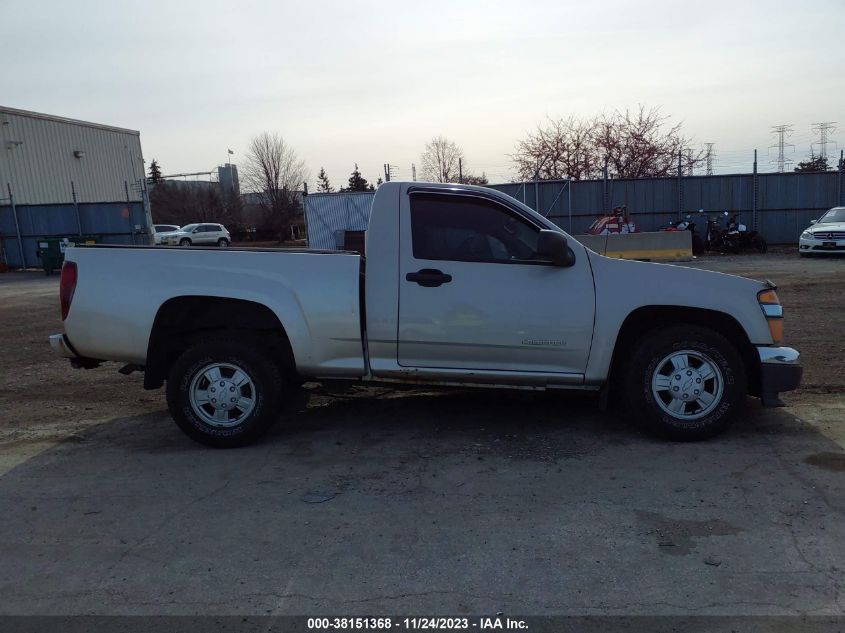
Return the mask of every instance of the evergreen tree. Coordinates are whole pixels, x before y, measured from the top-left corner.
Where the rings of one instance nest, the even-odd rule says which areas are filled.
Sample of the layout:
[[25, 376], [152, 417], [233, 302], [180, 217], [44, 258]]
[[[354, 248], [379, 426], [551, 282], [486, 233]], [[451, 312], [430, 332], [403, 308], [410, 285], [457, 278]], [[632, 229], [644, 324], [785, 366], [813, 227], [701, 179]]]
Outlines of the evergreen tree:
[[354, 168], [348, 180], [348, 187], [340, 189], [342, 191], [353, 192], [366, 191], [370, 191], [374, 190], [373, 185], [368, 183], [368, 182], [360, 173], [357, 163], [355, 163]]
[[162, 176], [160, 168], [156, 160], [154, 158], [150, 164], [149, 171], [149, 176], [147, 180], [148, 184], [156, 185], [162, 181]]
[[379, 176], [377, 179], [376, 183], [376, 187], [381, 186], [379, 185], [383, 184], [383, 179]]
[[830, 168], [827, 157], [811, 154], [808, 160], [799, 162], [793, 171], [798, 172], [821, 172], [828, 171]]
[[320, 193], [328, 193], [335, 192], [324, 169], [321, 167], [318, 177], [317, 191]]

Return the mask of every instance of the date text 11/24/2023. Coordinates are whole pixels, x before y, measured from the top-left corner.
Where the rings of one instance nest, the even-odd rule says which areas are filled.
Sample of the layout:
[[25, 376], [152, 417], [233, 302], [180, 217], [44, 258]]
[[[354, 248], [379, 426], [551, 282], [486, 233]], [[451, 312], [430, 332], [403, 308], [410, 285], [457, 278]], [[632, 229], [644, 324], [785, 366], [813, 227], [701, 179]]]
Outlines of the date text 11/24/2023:
[[414, 630], [526, 630], [528, 626], [525, 620], [517, 618], [501, 617], [406, 617], [402, 618], [380, 617], [342, 617], [308, 618], [307, 625], [308, 630], [390, 630], [395, 629]]

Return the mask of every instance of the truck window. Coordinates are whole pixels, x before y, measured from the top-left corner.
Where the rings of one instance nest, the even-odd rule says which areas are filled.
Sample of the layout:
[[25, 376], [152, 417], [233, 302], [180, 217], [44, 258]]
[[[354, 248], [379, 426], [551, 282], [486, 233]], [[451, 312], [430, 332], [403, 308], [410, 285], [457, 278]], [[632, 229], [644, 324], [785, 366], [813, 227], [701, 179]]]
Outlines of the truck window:
[[418, 259], [495, 263], [520, 263], [536, 259], [536, 253], [539, 230], [501, 205], [489, 200], [469, 196], [415, 193], [410, 199], [413, 257]]

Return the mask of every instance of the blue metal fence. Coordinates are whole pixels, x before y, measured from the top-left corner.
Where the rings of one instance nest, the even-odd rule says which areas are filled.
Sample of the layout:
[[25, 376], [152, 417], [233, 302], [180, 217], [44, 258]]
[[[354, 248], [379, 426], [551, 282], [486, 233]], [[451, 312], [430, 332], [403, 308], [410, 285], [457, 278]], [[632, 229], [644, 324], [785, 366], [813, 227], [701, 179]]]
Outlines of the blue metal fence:
[[[745, 174], [626, 180], [568, 181], [547, 181], [497, 184], [490, 187], [506, 193], [541, 213], [572, 234], [584, 233], [597, 216], [604, 215], [614, 207], [625, 205], [644, 231], [655, 231], [671, 220], [703, 210], [708, 216], [725, 212], [738, 213], [743, 223], [756, 227], [768, 242], [774, 244], [796, 243], [800, 232], [831, 207], [844, 205], [843, 172], [805, 173], [787, 173]], [[342, 247], [344, 231], [365, 230], [369, 219], [369, 208], [374, 194], [366, 193], [315, 194], [307, 196], [305, 205], [310, 247], [333, 249]]]
[[708, 215], [724, 212], [739, 213], [743, 223], [755, 226], [770, 243], [795, 243], [801, 231], [813, 220], [832, 207], [843, 204], [843, 172], [807, 173], [784, 173], [723, 175], [719, 176], [685, 176], [681, 178], [659, 178], [628, 180], [566, 181], [547, 181], [490, 185], [512, 196], [551, 219], [564, 229], [574, 234], [583, 233], [597, 216], [605, 214], [614, 207], [625, 205], [644, 231], [653, 231], [673, 219], [702, 210]]
[[[41, 205], [14, 205], [20, 232], [20, 243], [23, 247], [23, 258], [21, 254], [12, 206], [6, 202], [0, 208], [0, 236], [8, 265], [13, 268], [24, 267], [40, 267], [40, 261], [36, 255], [38, 237], [48, 236], [71, 236], [80, 234], [99, 236], [103, 243], [120, 244], [148, 243], [146, 219], [143, 203], [138, 201], [128, 202], [117, 202]], [[142, 226], [142, 232], [136, 232], [135, 226]]]

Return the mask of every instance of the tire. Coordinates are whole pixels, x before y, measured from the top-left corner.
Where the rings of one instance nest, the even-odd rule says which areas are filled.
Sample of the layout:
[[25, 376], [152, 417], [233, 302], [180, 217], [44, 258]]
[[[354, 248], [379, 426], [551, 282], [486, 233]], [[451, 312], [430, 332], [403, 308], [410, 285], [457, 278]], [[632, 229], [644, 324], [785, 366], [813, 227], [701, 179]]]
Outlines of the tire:
[[191, 246], [192, 244], [191, 240], [188, 238], [184, 238], [180, 240], [179, 245], [182, 247]]
[[227, 247], [229, 246], [229, 242], [228, 240], [224, 238], [220, 238], [217, 242], [217, 246], [223, 248]]
[[[180, 355], [171, 368], [167, 383], [167, 402], [172, 417], [181, 430], [192, 439], [202, 444], [218, 448], [233, 448], [254, 442], [274, 424], [280, 411], [280, 404], [288, 390], [278, 363], [246, 338], [225, 338], [221, 336], [200, 341], [192, 345]], [[211, 403], [213, 389], [221, 389], [230, 403]]]
[[[623, 396], [628, 411], [636, 412], [637, 420], [649, 430], [665, 437], [681, 441], [695, 441], [715, 436], [728, 428], [743, 407], [746, 395], [746, 374], [740, 355], [730, 342], [715, 331], [699, 326], [672, 326], [665, 329], [649, 332], [635, 349], [624, 374]], [[697, 387], [702, 394], [709, 394], [713, 399], [693, 399]], [[685, 401], [673, 394], [687, 394], [690, 399]], [[669, 409], [673, 405], [678, 412], [673, 414]], [[673, 359], [682, 362], [677, 366]]]
[[755, 237], [753, 243], [754, 248], [760, 253], [764, 255], [767, 251], [767, 243], [764, 239], [759, 237]]

